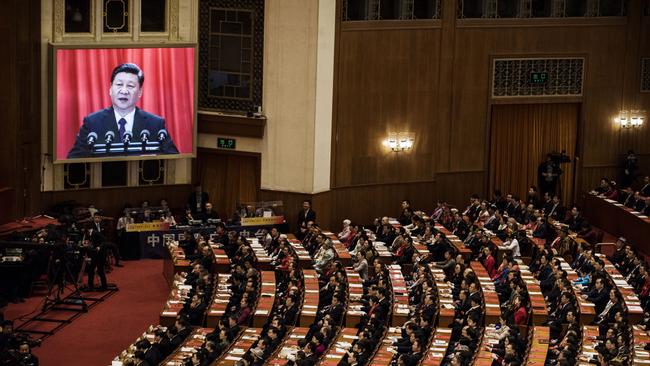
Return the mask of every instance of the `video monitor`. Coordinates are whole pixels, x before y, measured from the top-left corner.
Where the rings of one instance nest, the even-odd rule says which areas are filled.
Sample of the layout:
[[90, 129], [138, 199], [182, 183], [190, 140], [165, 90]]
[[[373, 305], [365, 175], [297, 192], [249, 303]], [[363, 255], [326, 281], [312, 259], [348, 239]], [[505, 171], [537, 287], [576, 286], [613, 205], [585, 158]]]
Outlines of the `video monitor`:
[[53, 81], [53, 154], [55, 163], [105, 160], [132, 160], [148, 158], [174, 158], [195, 156], [196, 133], [196, 102], [195, 98], [196, 70], [196, 49], [194, 45], [121, 46], [94, 48], [74, 46], [52, 46]]

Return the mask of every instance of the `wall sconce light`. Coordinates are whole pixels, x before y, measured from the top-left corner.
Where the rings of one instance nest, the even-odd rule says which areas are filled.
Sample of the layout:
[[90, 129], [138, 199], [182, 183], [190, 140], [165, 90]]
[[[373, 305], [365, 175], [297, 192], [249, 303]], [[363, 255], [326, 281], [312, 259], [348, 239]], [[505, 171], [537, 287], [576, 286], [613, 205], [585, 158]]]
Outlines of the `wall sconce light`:
[[387, 139], [383, 141], [383, 145], [391, 149], [393, 152], [408, 151], [412, 149], [414, 142], [414, 135], [408, 132], [404, 132], [394, 133], [392, 132], [388, 134]]
[[619, 113], [619, 115], [616, 119], [616, 122], [620, 124], [621, 128], [629, 129], [632, 128], [640, 128], [644, 124], [645, 116], [645, 111], [639, 110], [634, 110], [628, 111], [624, 110]]

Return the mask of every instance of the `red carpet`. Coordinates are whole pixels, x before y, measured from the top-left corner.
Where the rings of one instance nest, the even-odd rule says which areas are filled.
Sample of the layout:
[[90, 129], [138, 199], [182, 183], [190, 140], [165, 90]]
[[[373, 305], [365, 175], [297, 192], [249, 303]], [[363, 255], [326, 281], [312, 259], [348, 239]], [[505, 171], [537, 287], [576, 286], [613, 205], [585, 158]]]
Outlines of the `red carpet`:
[[[163, 260], [143, 260], [126, 262], [124, 268], [117, 268], [108, 275], [108, 281], [118, 285], [119, 291], [78, 318], [54, 335], [46, 339], [41, 347], [33, 350], [39, 358], [41, 366], [58, 366], [62, 365], [77, 366], [108, 366], [113, 358], [130, 344], [152, 324], [158, 324], [159, 314], [168, 295], [169, 291], [167, 284], [162, 275]], [[5, 317], [10, 320], [40, 308], [42, 297], [34, 297], [21, 304], [10, 304], [5, 311]], [[16, 321], [16, 326], [21, 322]]]

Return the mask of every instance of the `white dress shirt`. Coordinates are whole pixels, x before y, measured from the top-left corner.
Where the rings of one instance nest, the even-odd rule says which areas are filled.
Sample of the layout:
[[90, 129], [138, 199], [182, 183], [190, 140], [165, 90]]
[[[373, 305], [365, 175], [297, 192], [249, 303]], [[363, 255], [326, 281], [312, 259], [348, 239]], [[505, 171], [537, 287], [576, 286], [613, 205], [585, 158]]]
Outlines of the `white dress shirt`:
[[119, 120], [123, 118], [126, 120], [125, 128], [125, 132], [131, 133], [132, 135], [133, 123], [134, 125], [134, 120], [135, 108], [133, 111], [124, 116], [121, 116], [115, 109], [114, 111], [118, 132], [120, 127], [119, 124]]

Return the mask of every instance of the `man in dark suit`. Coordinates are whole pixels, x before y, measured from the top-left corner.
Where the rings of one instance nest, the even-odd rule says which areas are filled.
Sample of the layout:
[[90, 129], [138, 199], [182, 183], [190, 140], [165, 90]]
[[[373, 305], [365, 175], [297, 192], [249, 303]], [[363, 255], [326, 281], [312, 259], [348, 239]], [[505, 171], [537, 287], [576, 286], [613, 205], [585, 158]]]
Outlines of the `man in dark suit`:
[[306, 227], [308, 222], [313, 221], [311, 222], [316, 222], [316, 212], [311, 209], [311, 201], [306, 199], [303, 203], [303, 209], [299, 213], [298, 219], [297, 232], [300, 232], [301, 227], [305, 226]]
[[189, 195], [187, 205], [190, 209], [193, 216], [194, 215], [196, 219], [200, 219], [206, 211], [206, 205], [209, 200], [209, 196], [207, 192], [202, 191], [202, 187], [201, 184], [196, 184], [194, 187], [194, 191]]
[[[144, 75], [142, 71], [136, 64], [126, 63], [117, 66], [112, 72], [109, 93], [112, 100], [112, 106], [93, 113], [85, 117], [78, 134], [74, 145], [68, 154], [68, 159], [89, 157], [92, 153], [93, 145], [97, 143], [106, 143], [106, 137], [112, 133], [111, 142], [117, 143], [124, 142], [126, 137], [130, 132], [130, 141], [142, 141], [146, 132], [148, 132], [147, 140], [160, 141], [160, 154], [179, 154], [165, 126], [165, 120], [161, 117], [146, 112], [136, 107], [137, 103], [142, 95], [142, 88], [144, 80]], [[132, 151], [127, 154], [140, 155], [142, 151]]]

